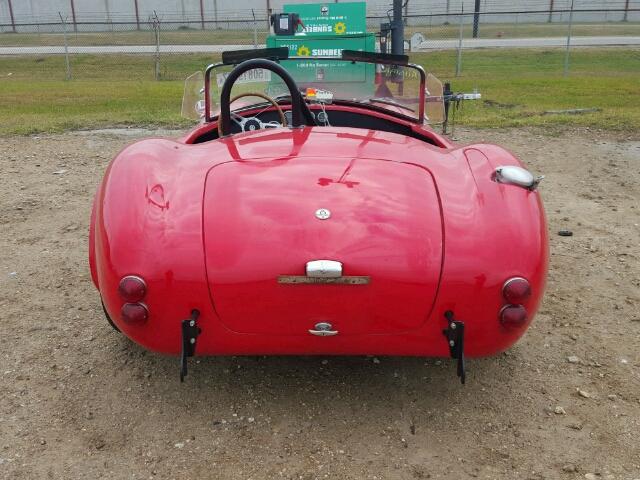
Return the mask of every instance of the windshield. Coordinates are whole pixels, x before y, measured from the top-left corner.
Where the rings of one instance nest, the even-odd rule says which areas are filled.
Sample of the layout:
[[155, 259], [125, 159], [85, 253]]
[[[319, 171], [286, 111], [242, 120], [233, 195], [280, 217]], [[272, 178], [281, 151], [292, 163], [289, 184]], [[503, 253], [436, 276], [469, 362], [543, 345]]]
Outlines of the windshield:
[[[396, 65], [368, 62], [362, 62], [330, 58], [294, 57], [279, 62], [291, 75], [308, 102], [331, 103], [349, 102], [371, 106], [421, 122], [424, 109], [424, 85], [421, 85], [422, 69], [412, 65]], [[241, 94], [252, 93], [265, 94], [272, 98], [286, 102], [289, 92], [286, 86], [279, 76], [264, 69], [252, 69], [241, 75], [235, 83], [231, 93], [231, 99]], [[215, 65], [211, 73], [210, 91], [211, 95], [211, 112], [215, 116], [219, 110], [219, 102], [220, 94], [226, 78], [235, 65]], [[236, 110], [254, 105], [260, 105], [265, 102], [263, 98], [246, 96], [232, 104], [232, 109]]]

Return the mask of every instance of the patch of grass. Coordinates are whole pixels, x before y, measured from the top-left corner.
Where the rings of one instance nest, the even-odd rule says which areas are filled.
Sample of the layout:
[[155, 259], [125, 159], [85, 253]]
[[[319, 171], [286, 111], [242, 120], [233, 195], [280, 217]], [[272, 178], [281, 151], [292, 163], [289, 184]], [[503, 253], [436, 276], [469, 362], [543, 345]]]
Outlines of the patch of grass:
[[[73, 82], [78, 81], [153, 81], [155, 73], [155, 61], [153, 55], [106, 55], [70, 55], [70, 60]], [[7, 82], [27, 82], [65, 79], [65, 61], [63, 55], [47, 55], [45, 56], [14, 56], [0, 57], [0, 86]], [[183, 80], [188, 75], [198, 70], [203, 70], [206, 65], [219, 61], [220, 55], [198, 54], [166, 54], [161, 57], [160, 65], [161, 79]]]
[[[466, 102], [457, 117], [457, 124], [481, 127], [496, 127], [542, 125], [577, 125], [629, 132], [640, 132], [640, 49], [575, 49], [571, 54], [571, 71], [568, 77], [562, 77], [563, 54], [562, 50], [487, 49], [464, 52], [462, 76], [455, 78], [455, 52], [432, 52], [412, 55], [412, 61], [420, 64], [443, 80], [451, 80], [455, 91], [471, 91], [477, 88], [483, 94], [483, 100]], [[162, 56], [161, 68], [164, 81], [153, 81], [154, 60], [147, 56], [107, 55], [77, 55], [72, 58], [74, 81], [64, 82], [64, 58], [57, 56], [37, 57], [0, 57], [0, 134], [23, 134], [120, 125], [153, 125], [173, 127], [187, 126], [190, 122], [180, 118], [183, 78], [218, 59], [204, 54]], [[578, 115], [557, 114], [543, 115], [544, 111], [575, 108], [599, 108], [597, 112]]]
[[[564, 52], [560, 50], [502, 50], [492, 49], [463, 52], [463, 68], [461, 77], [455, 78], [455, 54], [448, 52], [413, 55], [412, 60], [422, 64], [442, 80], [451, 80], [455, 91], [471, 91], [475, 89], [482, 93], [483, 100], [466, 102], [457, 116], [460, 124], [477, 127], [501, 127], [563, 125], [579, 125], [618, 131], [639, 131], [640, 124], [640, 49], [576, 49], [570, 55], [570, 74], [566, 77], [562, 76], [564, 57]], [[543, 115], [544, 111], [577, 109], [575, 108], [596, 108], [600, 111], [576, 115], [572, 114]], [[512, 108], [501, 108], [500, 105], [512, 105]]]
[[182, 86], [181, 82], [134, 82], [130, 81], [102, 82], [81, 81], [73, 82], [54, 82], [40, 81], [27, 84], [15, 83], [5, 84], [0, 97], [0, 133], [27, 134], [102, 127], [112, 125], [143, 125], [176, 126], [189, 125], [179, 117]]

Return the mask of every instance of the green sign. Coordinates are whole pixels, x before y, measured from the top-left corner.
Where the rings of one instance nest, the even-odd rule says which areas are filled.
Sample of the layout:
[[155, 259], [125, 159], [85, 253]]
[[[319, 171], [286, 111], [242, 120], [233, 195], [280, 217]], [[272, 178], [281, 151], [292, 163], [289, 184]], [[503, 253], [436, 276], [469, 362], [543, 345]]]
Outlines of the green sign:
[[375, 39], [373, 33], [363, 35], [335, 36], [322, 36], [318, 35], [310, 36], [271, 36], [267, 38], [267, 47], [289, 47], [290, 57], [301, 57], [280, 62], [294, 77], [299, 84], [311, 84], [328, 85], [332, 83], [340, 83], [343, 91], [350, 83], [355, 87], [361, 84], [360, 90], [365, 85], [372, 88], [375, 72], [374, 64], [356, 63], [348, 61], [329, 61], [317, 60], [313, 57], [341, 57], [343, 49], [365, 51], [374, 51]]
[[267, 47], [288, 47], [290, 56], [305, 57], [341, 57], [343, 49], [374, 52], [375, 46], [375, 39], [374, 34], [364, 34], [362, 35], [334, 36], [322, 35], [311, 35], [305, 36], [301, 35], [289, 36], [271, 36], [267, 38]]
[[311, 35], [337, 35], [362, 34], [366, 32], [366, 2], [346, 2], [344, 3], [291, 4], [285, 4], [282, 10], [286, 13], [297, 13], [305, 28], [300, 33]]

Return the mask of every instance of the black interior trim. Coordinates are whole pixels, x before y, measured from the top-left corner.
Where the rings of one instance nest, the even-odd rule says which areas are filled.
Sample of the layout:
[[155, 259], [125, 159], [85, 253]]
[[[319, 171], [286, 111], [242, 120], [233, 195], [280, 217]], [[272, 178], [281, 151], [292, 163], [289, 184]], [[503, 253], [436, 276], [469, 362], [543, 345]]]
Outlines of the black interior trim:
[[[428, 136], [421, 135], [415, 132], [410, 126], [373, 115], [364, 113], [339, 110], [331, 110], [327, 107], [326, 112], [328, 116], [330, 125], [336, 127], [347, 127], [390, 132], [406, 136], [420, 140], [438, 147], [442, 147]], [[197, 138], [193, 143], [204, 143], [218, 138], [218, 128], [213, 128]], [[265, 122], [274, 121], [279, 121], [278, 114], [273, 110], [267, 110], [258, 115], [261, 121]], [[311, 109], [316, 115], [320, 109]], [[238, 133], [232, 129], [232, 133]]]
[[246, 60], [255, 59], [267, 59], [275, 61], [284, 60], [288, 59], [289, 55], [289, 49], [286, 47], [275, 47], [277, 48], [254, 49], [228, 51], [222, 52], [222, 64], [229, 65], [240, 63]]
[[409, 57], [407, 55], [397, 54], [390, 54], [374, 52], [368, 52], [352, 50], [342, 50], [342, 59], [350, 61], [371, 62], [395, 65], [408, 65], [409, 61]]

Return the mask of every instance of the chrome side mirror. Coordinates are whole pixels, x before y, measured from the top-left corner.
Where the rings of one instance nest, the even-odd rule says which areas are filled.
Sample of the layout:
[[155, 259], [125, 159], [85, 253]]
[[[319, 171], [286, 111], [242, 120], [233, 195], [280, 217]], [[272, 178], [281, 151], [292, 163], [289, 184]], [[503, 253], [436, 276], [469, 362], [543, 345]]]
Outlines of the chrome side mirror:
[[502, 166], [495, 169], [494, 180], [499, 183], [514, 185], [531, 190], [535, 190], [544, 177], [545, 176], [534, 177], [532, 173], [522, 167], [514, 166]]

